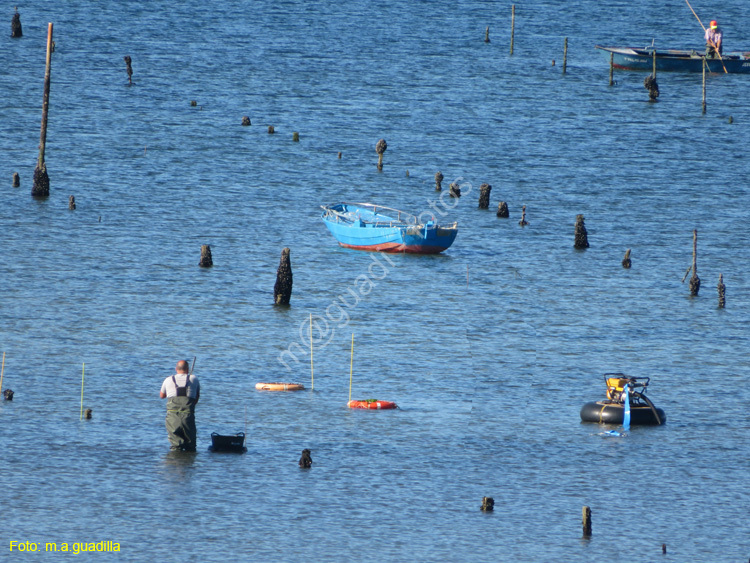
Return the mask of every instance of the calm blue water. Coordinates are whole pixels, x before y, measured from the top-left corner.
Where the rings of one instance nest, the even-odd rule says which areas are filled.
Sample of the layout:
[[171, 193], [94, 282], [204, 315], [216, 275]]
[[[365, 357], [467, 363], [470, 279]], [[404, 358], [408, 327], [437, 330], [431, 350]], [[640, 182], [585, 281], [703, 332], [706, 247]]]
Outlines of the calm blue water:
[[[0, 350], [6, 353], [3, 387], [15, 390], [15, 402], [0, 404], [0, 468], [4, 489], [0, 553], [11, 542], [119, 542], [120, 555], [80, 554], [77, 561], [288, 561], [292, 560], [733, 562], [748, 560], [748, 322], [750, 307], [747, 147], [750, 140], [747, 76], [709, 76], [707, 114], [702, 116], [700, 76], [661, 74], [659, 103], [649, 104], [642, 74], [618, 72], [610, 88], [607, 59], [592, 48], [595, 43], [702, 48], [702, 30], [684, 3], [530, 1], [516, 4], [515, 55], [509, 56], [510, 5], [482, 2], [240, 2], [217, 6], [188, 2], [41, 2], [21, 7], [23, 39], [0, 38]], [[443, 256], [378, 256], [339, 248], [319, 219], [319, 205], [341, 200], [369, 201], [460, 222], [456, 243]], [[604, 395], [603, 372], [652, 377], [651, 398], [669, 415], [666, 426], [634, 429], [625, 439], [604, 438], [601, 427], [579, 423], [579, 407]], [[195, 356], [203, 390], [198, 410], [199, 454], [170, 456], [158, 390], [178, 359]], [[38, 145], [47, 21], [56, 24], [46, 161], [53, 191], [45, 202], [29, 197]], [[694, 6], [704, 20], [719, 19], [728, 49], [750, 49], [750, 14], [740, 0]], [[291, 308], [274, 308], [272, 293], [280, 252], [290, 247], [295, 281]], [[271, 395], [253, 389], [258, 381], [310, 381], [308, 318], [314, 315], [314, 391]], [[351, 333], [355, 337], [352, 398], [396, 400], [400, 411], [348, 411]], [[247, 455], [209, 454], [210, 433], [247, 432]], [[692, 260], [692, 229], [698, 229], [698, 272], [704, 284], [695, 299], [681, 279]], [[436, 171], [465, 187], [459, 202], [434, 192]], [[573, 249], [575, 215], [585, 214], [591, 248]], [[93, 409], [93, 420], [79, 422], [82, 365], [86, 363], [84, 407]], [[593, 510], [593, 537], [581, 540], [581, 508]], [[491, 210], [477, 210], [479, 184], [492, 184]], [[201, 244], [211, 244], [215, 267], [198, 269]], [[296, 464], [302, 448], [312, 449], [313, 469], [302, 472]], [[716, 284], [723, 273], [728, 307], [717, 309]], [[380, 173], [374, 146], [380, 137], [389, 142]], [[123, 55], [132, 56], [134, 85], [128, 88]], [[483, 495], [495, 498], [494, 513], [479, 512]], [[563, 38], [569, 39], [567, 74], [561, 75]], [[510, 220], [495, 217], [500, 200], [510, 206]], [[55, 557], [12, 552], [18, 562]], [[627, 248], [632, 249], [632, 269], [619, 265]], [[11, 173], [20, 172], [21, 188], [11, 188]], [[517, 225], [526, 204], [528, 227]], [[66, 210], [71, 193], [79, 209]]]

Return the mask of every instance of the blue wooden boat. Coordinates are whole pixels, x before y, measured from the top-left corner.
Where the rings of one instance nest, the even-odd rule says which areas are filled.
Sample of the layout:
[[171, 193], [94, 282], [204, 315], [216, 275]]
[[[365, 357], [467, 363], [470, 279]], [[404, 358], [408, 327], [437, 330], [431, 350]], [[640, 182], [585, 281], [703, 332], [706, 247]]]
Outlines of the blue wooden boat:
[[656, 49], [652, 47], [639, 48], [629, 47], [610, 47], [595, 45], [595, 49], [599, 49], [609, 58], [613, 54], [613, 64], [615, 68], [629, 70], [643, 70], [651, 72], [653, 68], [653, 56], [656, 52], [656, 71], [698, 72], [702, 72], [704, 59], [708, 67], [707, 71], [714, 73], [724, 73], [724, 67], [728, 73], [750, 73], [750, 52], [732, 52], [723, 54], [721, 59], [717, 58], [706, 58], [704, 52], [693, 50], [663, 49]]
[[323, 210], [322, 218], [328, 228], [341, 246], [361, 250], [395, 253], [437, 254], [450, 247], [457, 235], [457, 223], [440, 226], [433, 219], [421, 224], [415, 215], [387, 207], [366, 203], [342, 203], [321, 206]]

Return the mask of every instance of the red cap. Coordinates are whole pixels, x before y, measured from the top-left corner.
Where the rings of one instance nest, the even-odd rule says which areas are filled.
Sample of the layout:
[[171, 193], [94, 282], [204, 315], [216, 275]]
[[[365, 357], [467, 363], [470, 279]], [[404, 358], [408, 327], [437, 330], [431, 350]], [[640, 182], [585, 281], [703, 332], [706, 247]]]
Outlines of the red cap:
[[710, 23], [710, 27], [713, 29], [716, 29], [718, 26], [716, 21], [714, 20], [713, 19]]

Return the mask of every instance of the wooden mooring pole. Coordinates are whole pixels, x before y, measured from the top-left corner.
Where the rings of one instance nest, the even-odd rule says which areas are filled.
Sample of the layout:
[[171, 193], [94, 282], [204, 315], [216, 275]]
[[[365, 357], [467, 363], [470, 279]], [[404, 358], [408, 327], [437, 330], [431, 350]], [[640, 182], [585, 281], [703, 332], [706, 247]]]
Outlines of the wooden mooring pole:
[[46, 168], [45, 159], [45, 152], [49, 102], [50, 90], [51, 60], [53, 29], [53, 23], [49, 21], [48, 28], [48, 32], [46, 58], [46, 64], [44, 86], [41, 129], [38, 162], [34, 172], [32, 191], [32, 196], [37, 197], [45, 197], [49, 196], [49, 179]]
[[512, 7], [511, 27], [510, 46], [510, 55], [513, 55], [514, 49], [514, 33], [515, 11], [515, 4], [513, 4]]
[[592, 533], [592, 528], [591, 509], [587, 506], [583, 506], [582, 515], [583, 537], [587, 538], [591, 537]]
[[562, 73], [564, 74], [566, 73], [567, 61], [568, 40], [567, 36], [564, 40], [564, 49], [563, 64]]
[[614, 65], [613, 60], [614, 54], [612, 51], [610, 54], [609, 80], [609, 85], [612, 87], [614, 83], [613, 78], [613, 73]]

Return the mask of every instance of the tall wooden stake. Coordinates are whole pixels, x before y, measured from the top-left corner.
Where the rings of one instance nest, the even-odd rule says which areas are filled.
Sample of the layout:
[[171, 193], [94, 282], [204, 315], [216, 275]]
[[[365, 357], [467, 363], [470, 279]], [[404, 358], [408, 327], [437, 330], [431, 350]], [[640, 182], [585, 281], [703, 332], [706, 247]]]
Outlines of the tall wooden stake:
[[567, 36], [564, 40], [564, 49], [563, 66], [562, 73], [565, 74], [566, 72], [567, 60], [568, 40]]
[[612, 51], [610, 54], [610, 59], [609, 80], [609, 84], [611, 87], [614, 83], [613, 78], [613, 70], [614, 66], [613, 59], [614, 54]]
[[34, 174], [34, 181], [32, 189], [32, 196], [39, 197], [45, 197], [49, 195], [49, 180], [46, 169], [45, 158], [46, 136], [47, 128], [50, 87], [51, 63], [53, 28], [52, 22], [48, 23], [48, 31], [44, 88], [42, 118], [38, 162]]
[[656, 50], [654, 49], [652, 53], [652, 59], [653, 63], [652, 64], [652, 75], [655, 79], [656, 77]]
[[515, 4], [513, 4], [512, 7], [511, 31], [510, 46], [510, 55], [513, 55], [514, 49], [514, 33], [515, 11]]

